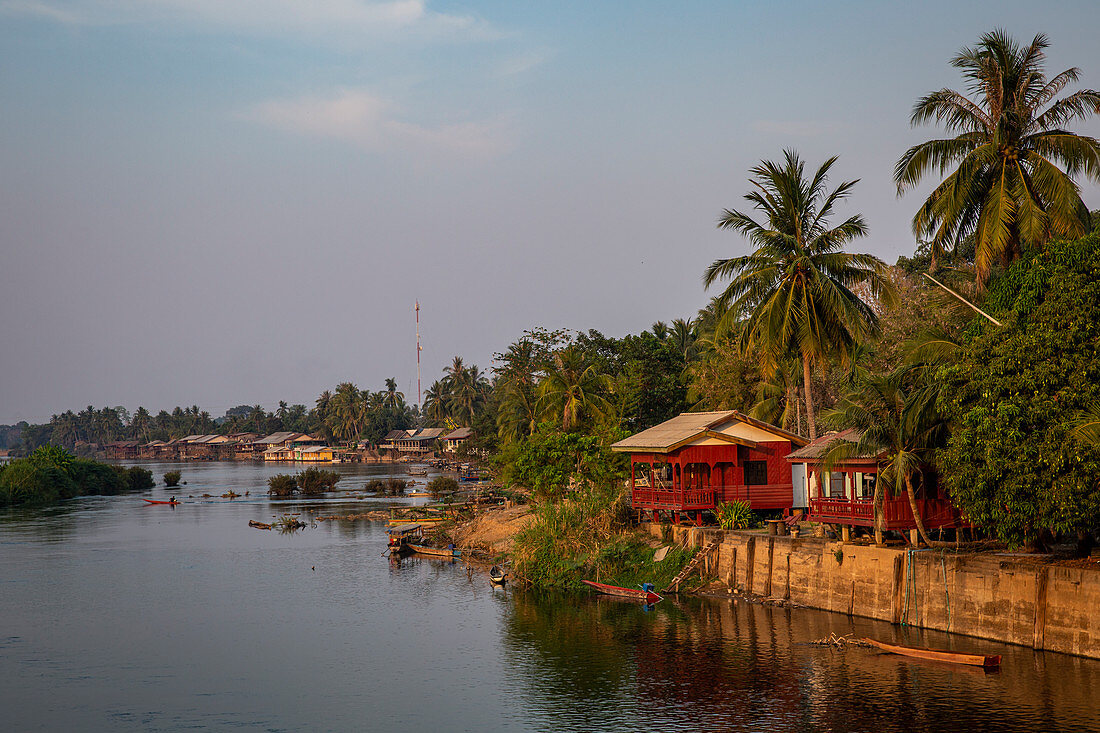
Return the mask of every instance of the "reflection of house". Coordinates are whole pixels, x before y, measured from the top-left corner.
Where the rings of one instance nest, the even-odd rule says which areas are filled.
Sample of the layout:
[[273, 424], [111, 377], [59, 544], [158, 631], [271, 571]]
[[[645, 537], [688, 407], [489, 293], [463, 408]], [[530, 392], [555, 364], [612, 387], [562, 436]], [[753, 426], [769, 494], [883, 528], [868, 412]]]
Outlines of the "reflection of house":
[[682, 414], [612, 445], [613, 451], [631, 453], [632, 507], [642, 514], [649, 512], [655, 520], [661, 512], [690, 512], [700, 524], [703, 510], [713, 510], [719, 502], [746, 500], [753, 509], [787, 509], [807, 506], [805, 494], [795, 493], [790, 464], [784, 459], [793, 449], [808, 442], [799, 436], [735, 411]]
[[463, 427], [452, 431], [442, 436], [440, 440], [443, 446], [443, 450], [453, 452], [457, 450], [459, 446], [473, 436], [473, 432], [471, 428], [467, 427]]
[[[825, 455], [838, 441], [858, 442], [862, 434], [852, 428], [839, 432], [828, 433], [786, 456], [792, 465], [794, 480], [800, 492], [809, 497], [810, 518], [815, 521], [854, 526], [874, 527], [873, 499], [879, 475], [879, 455], [856, 455], [835, 463], [829, 472], [824, 469]], [[970, 526], [947, 496], [940, 492], [935, 474], [928, 471], [917, 476], [915, 490], [918, 513], [927, 528]], [[883, 483], [883, 511], [886, 530], [907, 530], [916, 528], [912, 507], [905, 492], [895, 493], [892, 486]]]

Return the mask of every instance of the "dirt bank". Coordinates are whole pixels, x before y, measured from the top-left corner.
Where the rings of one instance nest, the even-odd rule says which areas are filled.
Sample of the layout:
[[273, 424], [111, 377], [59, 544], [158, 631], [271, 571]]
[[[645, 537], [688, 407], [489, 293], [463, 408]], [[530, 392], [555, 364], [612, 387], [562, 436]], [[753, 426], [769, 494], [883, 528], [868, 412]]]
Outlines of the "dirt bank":
[[462, 548], [480, 550], [494, 555], [507, 552], [511, 549], [516, 535], [530, 524], [534, 517], [529, 506], [521, 505], [508, 508], [494, 508], [481, 512], [471, 520], [458, 526], [453, 530], [452, 537], [455, 545]]

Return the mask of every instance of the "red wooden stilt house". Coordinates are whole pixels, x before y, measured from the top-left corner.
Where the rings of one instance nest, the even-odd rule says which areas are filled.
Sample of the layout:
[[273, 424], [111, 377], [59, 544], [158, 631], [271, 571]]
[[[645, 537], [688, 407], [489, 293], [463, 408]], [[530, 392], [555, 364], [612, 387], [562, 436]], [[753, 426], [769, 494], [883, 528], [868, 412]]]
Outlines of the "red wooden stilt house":
[[732, 410], [682, 414], [612, 445], [613, 451], [630, 453], [632, 506], [642, 518], [648, 516], [658, 522], [661, 514], [670, 514], [673, 520], [685, 512], [701, 525], [703, 511], [714, 509], [720, 501], [746, 500], [753, 509], [788, 509], [806, 506], [806, 495], [796, 495], [791, 466], [785, 459], [792, 449], [805, 445], [807, 441], [799, 436]]
[[[787, 455], [796, 483], [802, 482], [801, 491], [809, 495], [810, 517], [812, 521], [851, 526], [874, 527], [873, 499], [880, 472], [879, 456], [869, 455], [851, 457], [825, 470], [824, 457], [836, 440], [858, 442], [861, 433], [852, 429], [828, 433]], [[967, 527], [971, 525], [938, 485], [936, 474], [929, 470], [922, 474], [915, 489], [917, 509], [926, 529]], [[907, 493], [895, 493], [892, 486], [884, 485], [884, 529], [900, 531], [915, 529], [916, 524]]]

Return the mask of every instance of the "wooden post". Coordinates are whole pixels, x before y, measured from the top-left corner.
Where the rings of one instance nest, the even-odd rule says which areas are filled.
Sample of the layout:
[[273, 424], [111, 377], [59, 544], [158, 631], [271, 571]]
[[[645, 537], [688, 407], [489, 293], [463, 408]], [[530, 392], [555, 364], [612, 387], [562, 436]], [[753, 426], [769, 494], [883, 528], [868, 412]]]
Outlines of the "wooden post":
[[768, 543], [768, 569], [764, 597], [771, 597], [772, 593], [772, 589], [774, 550], [775, 539], [769, 536]]
[[736, 589], [736, 579], [737, 571], [736, 567], [737, 557], [737, 548], [733, 545], [730, 549], [730, 567], [727, 579], [727, 585], [732, 589]]
[[841, 525], [841, 541], [846, 544], [850, 542], [851, 538], [851, 530], [849, 525]]
[[909, 539], [910, 543], [914, 548], [919, 547], [919, 534], [916, 528], [909, 530]]
[[747, 541], [746, 564], [746, 581], [745, 590], [749, 593], [754, 592], [752, 587], [754, 574], [755, 551], [756, 538], [751, 536]]
[[1043, 649], [1045, 644], [1045, 631], [1047, 604], [1047, 597], [1049, 570], [1049, 566], [1044, 566], [1037, 572], [1034, 609], [1033, 649]]
[[784, 599], [790, 601], [790, 560], [791, 554], [789, 551], [786, 556], [786, 579]]
[[901, 623], [903, 597], [904, 589], [904, 569], [905, 555], [899, 551], [894, 558], [893, 578], [894, 600], [893, 622], [895, 625]]

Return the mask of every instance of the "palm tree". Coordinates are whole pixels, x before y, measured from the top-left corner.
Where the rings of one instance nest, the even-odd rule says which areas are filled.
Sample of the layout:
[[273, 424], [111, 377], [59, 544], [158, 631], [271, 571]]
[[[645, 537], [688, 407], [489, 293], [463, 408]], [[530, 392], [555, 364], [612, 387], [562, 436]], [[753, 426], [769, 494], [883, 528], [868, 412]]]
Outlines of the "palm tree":
[[668, 330], [667, 338], [674, 344], [678, 352], [682, 354], [685, 363], [692, 361], [697, 353], [696, 342], [699, 336], [699, 328], [693, 320], [675, 319]]
[[916, 102], [910, 119], [913, 126], [933, 120], [943, 124], [954, 137], [931, 140], [912, 147], [896, 162], [894, 176], [899, 196], [914, 186], [930, 171], [954, 171], [935, 188], [913, 219], [913, 229], [919, 238], [931, 237], [933, 265], [937, 254], [949, 250], [970, 233], [977, 235], [975, 262], [978, 285], [985, 283], [996, 260], [1008, 264], [1030, 246], [1041, 246], [1053, 236], [1076, 237], [1089, 231], [1089, 216], [1072, 176], [1082, 172], [1100, 181], [1100, 143], [1095, 138], [1070, 133], [1062, 125], [1100, 112], [1100, 93], [1084, 89], [1057, 100], [1054, 96], [1079, 77], [1079, 68], [1070, 68], [1047, 81], [1043, 68], [1048, 40], [1044, 34], [1036, 35], [1029, 46], [1020, 46], [1001, 29], [983, 35], [975, 48], [963, 48], [952, 61], [967, 81], [971, 96], [946, 88], [928, 94]]
[[385, 379], [386, 392], [384, 393], [383, 406], [395, 410], [401, 410], [404, 400], [404, 394], [397, 390], [397, 384], [395, 378], [390, 377]]
[[[825, 455], [826, 470], [837, 463], [855, 456], [875, 456], [879, 458], [881, 479], [893, 484], [895, 495], [907, 494], [918, 531], [927, 545], [932, 544], [920, 515], [915, 499], [915, 480], [944, 435], [944, 424], [932, 407], [923, 399], [921, 391], [906, 383], [910, 375], [903, 369], [888, 375], [877, 375], [861, 371], [855, 379], [850, 392], [840, 400], [835, 408], [824, 415], [825, 419], [836, 425], [860, 430], [861, 435], [857, 442], [835, 441]], [[880, 542], [883, 525], [883, 501], [882, 484], [876, 481], [874, 499], [876, 541]]]
[[552, 363], [538, 389], [538, 410], [540, 414], [560, 422], [563, 430], [568, 432], [577, 428], [588, 419], [600, 419], [613, 415], [613, 409], [605, 396], [610, 388], [610, 381], [606, 375], [599, 374], [580, 348], [572, 345], [557, 352]]
[[733, 279], [718, 298], [719, 332], [728, 331], [736, 318], [748, 315], [739, 339], [741, 349], [759, 350], [767, 372], [777, 367], [773, 357], [795, 354], [801, 356], [809, 438], [817, 438], [811, 386], [811, 372], [833, 355], [845, 362], [852, 346], [877, 331], [879, 321], [873, 309], [852, 291], [857, 285], [888, 305], [893, 303], [893, 291], [883, 262], [870, 254], [850, 254], [841, 249], [848, 241], [865, 236], [868, 230], [861, 214], [852, 215], [837, 227], [829, 228], [826, 223], [837, 203], [845, 198], [857, 181], [845, 182], [826, 194], [827, 175], [837, 158], [826, 159], [810, 181], [804, 177], [804, 164], [795, 151], [785, 150], [783, 164], [765, 161], [751, 169], [753, 190], [743, 197], [767, 218], [764, 224], [737, 210], [726, 209], [717, 226], [744, 234], [757, 248], [751, 255], [713, 261], [704, 274], [706, 287], [723, 278]]
[[446, 406], [447, 396], [447, 388], [444, 382], [436, 379], [424, 394], [424, 399], [423, 412], [424, 416], [429, 423], [442, 424], [447, 418], [447, 410]]

